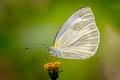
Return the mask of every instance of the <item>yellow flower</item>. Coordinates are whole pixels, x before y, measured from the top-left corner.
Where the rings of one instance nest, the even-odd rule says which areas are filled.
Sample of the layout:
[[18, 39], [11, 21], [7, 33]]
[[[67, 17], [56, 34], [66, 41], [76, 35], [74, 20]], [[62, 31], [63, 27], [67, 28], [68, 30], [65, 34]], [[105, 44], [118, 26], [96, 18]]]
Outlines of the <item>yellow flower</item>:
[[48, 62], [48, 63], [44, 65], [44, 69], [48, 71], [58, 71], [60, 67], [61, 63], [62, 62]]

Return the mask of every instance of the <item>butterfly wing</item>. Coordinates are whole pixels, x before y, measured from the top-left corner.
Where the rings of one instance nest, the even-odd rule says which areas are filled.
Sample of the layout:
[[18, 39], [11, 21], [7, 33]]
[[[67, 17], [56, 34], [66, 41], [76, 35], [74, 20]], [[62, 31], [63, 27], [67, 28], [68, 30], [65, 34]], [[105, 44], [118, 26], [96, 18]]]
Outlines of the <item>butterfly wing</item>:
[[[60, 49], [62, 53], [62, 58], [71, 59], [85, 59], [90, 57], [94, 55], [96, 52], [99, 44], [100, 36], [98, 29], [97, 29], [93, 13], [90, 7], [86, 7], [82, 8], [77, 11], [68, 19], [60, 30], [57, 35], [54, 43], [54, 47]], [[61, 56], [57, 56], [60, 57], [61, 57]]]
[[[89, 7], [84, 7], [79, 9], [79, 10], [77, 10], [76, 12], [72, 14], [72, 16], [69, 17], [68, 20], [63, 25], [60, 29], [56, 35], [55, 40], [54, 40], [54, 47], [56, 45], [56, 43], [60, 37], [66, 32], [66, 30], [68, 30], [70, 27], [73, 27], [71, 25], [74, 24], [75, 22], [78, 22], [81, 21], [81, 17], [82, 15], [85, 15], [82, 13], [83, 12], [83, 10], [87, 9], [87, 8], [89, 8]], [[86, 14], [86, 13], [85, 14]]]

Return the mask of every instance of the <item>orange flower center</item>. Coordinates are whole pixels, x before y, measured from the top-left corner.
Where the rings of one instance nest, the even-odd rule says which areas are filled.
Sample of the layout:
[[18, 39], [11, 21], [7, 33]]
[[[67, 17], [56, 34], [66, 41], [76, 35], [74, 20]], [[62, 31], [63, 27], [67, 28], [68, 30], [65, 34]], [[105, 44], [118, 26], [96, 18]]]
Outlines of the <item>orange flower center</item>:
[[48, 62], [48, 63], [44, 65], [44, 69], [48, 71], [54, 71], [59, 70], [59, 69], [61, 62]]

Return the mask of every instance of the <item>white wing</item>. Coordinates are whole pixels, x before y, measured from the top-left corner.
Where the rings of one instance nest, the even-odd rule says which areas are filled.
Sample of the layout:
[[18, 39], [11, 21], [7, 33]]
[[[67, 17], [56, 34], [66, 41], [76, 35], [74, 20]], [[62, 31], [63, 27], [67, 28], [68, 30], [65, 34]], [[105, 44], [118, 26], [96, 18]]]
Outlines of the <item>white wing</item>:
[[92, 8], [87, 7], [83, 7], [85, 8], [82, 8], [75, 12], [65, 23], [58, 33], [55, 40], [54, 47], [60, 50], [61, 50], [62, 54], [61, 55], [63, 56], [57, 56], [60, 57], [70, 59], [84, 59], [88, 58], [92, 56], [96, 53], [99, 43], [100, 35], [95, 22], [93, 13], [91, 9]]

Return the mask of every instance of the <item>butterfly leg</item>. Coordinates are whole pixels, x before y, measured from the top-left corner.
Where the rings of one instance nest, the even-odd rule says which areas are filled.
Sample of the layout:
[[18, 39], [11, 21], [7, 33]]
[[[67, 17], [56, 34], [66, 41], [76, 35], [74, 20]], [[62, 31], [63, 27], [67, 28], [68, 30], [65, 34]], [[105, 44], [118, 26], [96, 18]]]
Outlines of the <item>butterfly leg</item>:
[[58, 57], [58, 56], [59, 55], [55, 54], [57, 60]]

